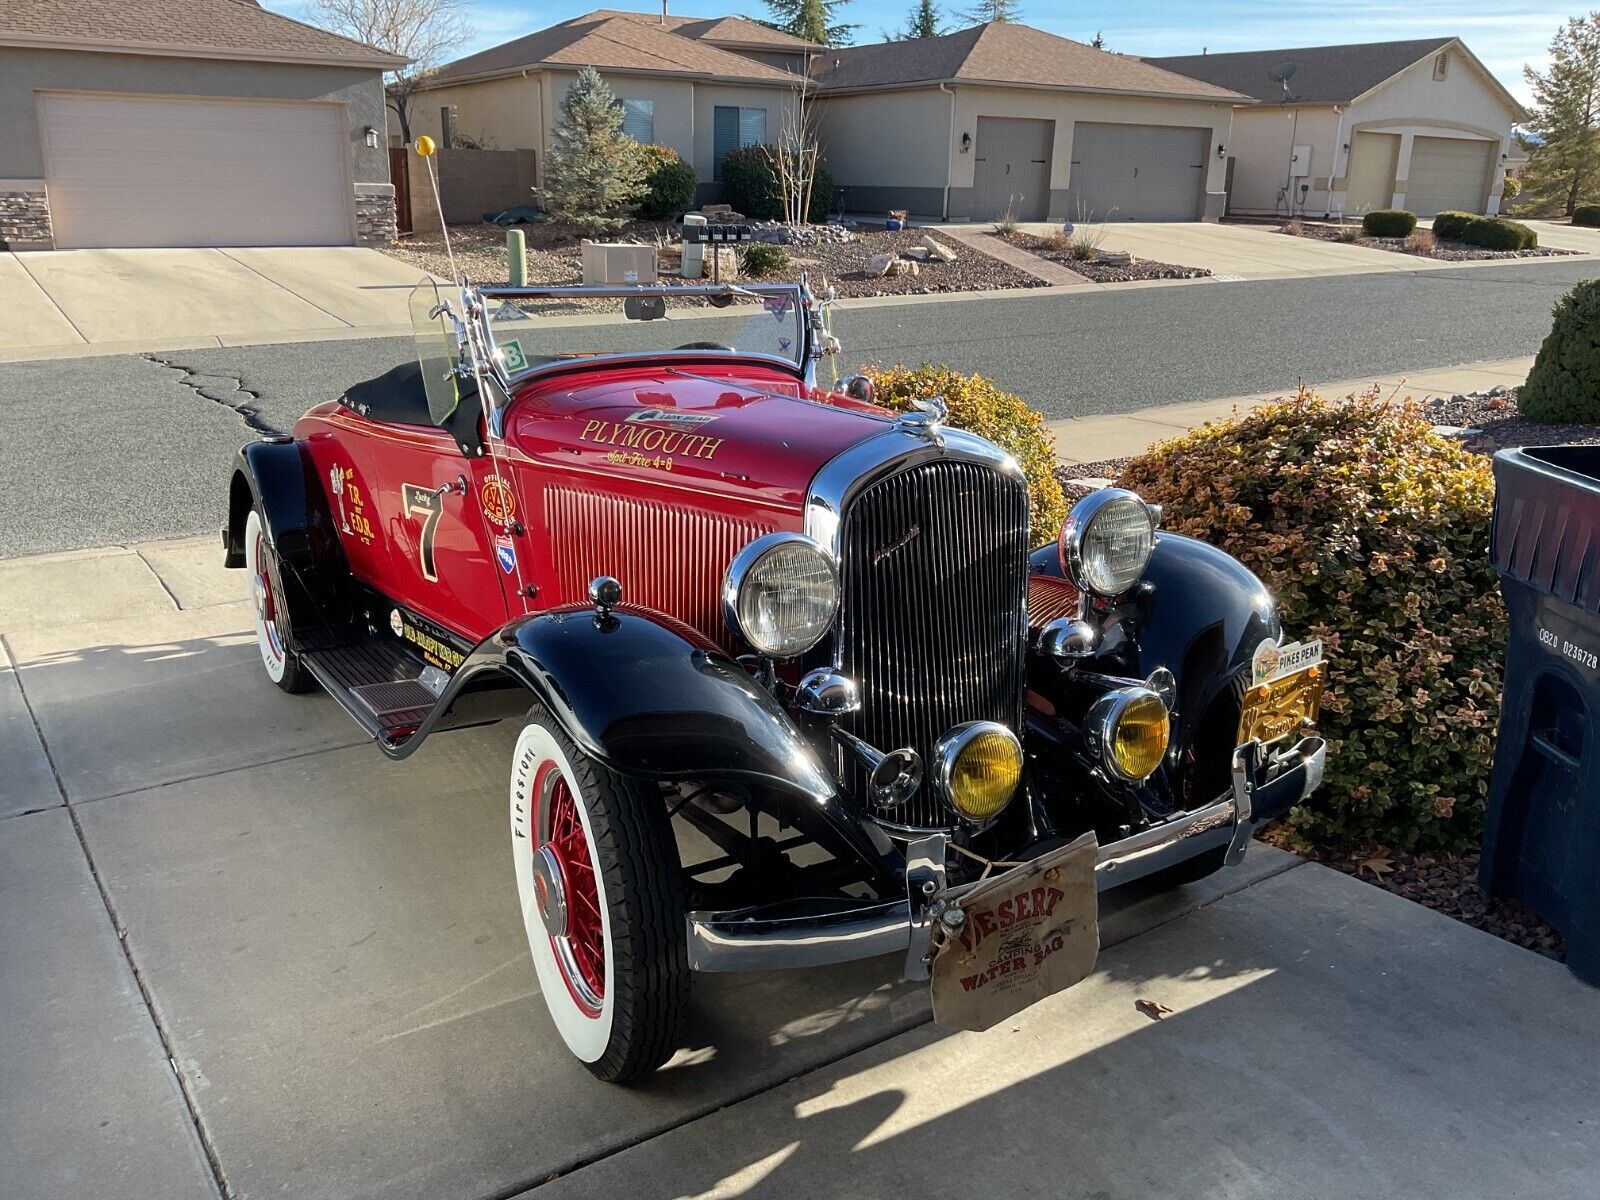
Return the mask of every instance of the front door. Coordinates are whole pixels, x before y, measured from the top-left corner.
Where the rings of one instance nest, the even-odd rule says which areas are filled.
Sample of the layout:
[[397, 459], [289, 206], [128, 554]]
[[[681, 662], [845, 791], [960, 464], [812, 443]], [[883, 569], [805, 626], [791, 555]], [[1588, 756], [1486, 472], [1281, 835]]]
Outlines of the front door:
[[1008, 215], [1019, 221], [1044, 221], [1049, 215], [1049, 187], [1055, 122], [1046, 120], [980, 117], [977, 121], [977, 140], [974, 152], [974, 195], [972, 216], [977, 219], [997, 219]]

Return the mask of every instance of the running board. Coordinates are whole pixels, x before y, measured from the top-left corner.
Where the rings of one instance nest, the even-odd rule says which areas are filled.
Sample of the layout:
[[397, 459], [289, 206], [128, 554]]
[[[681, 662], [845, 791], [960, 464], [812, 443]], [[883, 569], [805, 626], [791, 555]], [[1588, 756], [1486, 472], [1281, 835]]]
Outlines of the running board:
[[445, 677], [408, 646], [394, 638], [376, 633], [341, 644], [300, 652], [301, 662], [327, 693], [374, 739], [391, 744], [407, 737], [428, 717], [439, 696], [421, 681], [425, 671], [436, 674], [441, 688]]

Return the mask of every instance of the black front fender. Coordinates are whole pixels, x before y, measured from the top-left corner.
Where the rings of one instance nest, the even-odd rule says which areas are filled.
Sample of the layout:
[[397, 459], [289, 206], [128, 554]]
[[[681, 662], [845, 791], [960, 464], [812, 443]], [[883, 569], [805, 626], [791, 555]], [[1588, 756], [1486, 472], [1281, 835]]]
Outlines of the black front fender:
[[[458, 695], [493, 675], [508, 676], [531, 691], [586, 753], [618, 773], [663, 780], [714, 780], [777, 788], [826, 805], [835, 798], [837, 787], [790, 716], [737, 663], [650, 614], [621, 610], [602, 617], [589, 608], [567, 608], [517, 619], [480, 644], [457, 670], [434, 712], [442, 715]], [[390, 754], [407, 755], [431, 728], [431, 720]]]

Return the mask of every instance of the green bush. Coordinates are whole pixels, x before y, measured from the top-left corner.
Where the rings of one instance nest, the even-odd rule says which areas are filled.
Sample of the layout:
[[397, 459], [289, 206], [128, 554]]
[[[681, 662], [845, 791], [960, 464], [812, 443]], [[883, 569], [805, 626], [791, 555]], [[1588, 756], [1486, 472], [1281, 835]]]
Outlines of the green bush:
[[1478, 218], [1467, 225], [1460, 235], [1460, 240], [1468, 244], [1495, 251], [1517, 251], [1537, 248], [1538, 242], [1536, 233], [1525, 224], [1501, 218]]
[[1582, 280], [1553, 307], [1553, 327], [1542, 344], [1528, 378], [1518, 393], [1518, 409], [1526, 418], [1547, 423], [1600, 423], [1600, 280]]
[[1570, 222], [1575, 226], [1600, 227], [1600, 205], [1580, 205], [1575, 208]]
[[789, 267], [790, 257], [787, 251], [780, 245], [757, 242], [745, 247], [740, 255], [741, 269], [747, 276], [758, 277], [780, 273]]
[[1362, 225], [1366, 236], [1403, 238], [1407, 236], [1415, 229], [1417, 220], [1415, 214], [1404, 210], [1376, 210], [1364, 214]]
[[[767, 147], [756, 145], [728, 151], [721, 159], [723, 198], [740, 214], [755, 220], [780, 220], [784, 214], [776, 170]], [[820, 163], [815, 170], [807, 219], [814, 224], [826, 221], [833, 207], [835, 188], [831, 174]]]
[[909, 409], [913, 400], [941, 395], [949, 408], [948, 425], [978, 434], [1009, 452], [1023, 468], [1030, 492], [1031, 530], [1036, 543], [1055, 539], [1069, 507], [1054, 471], [1056, 462], [1053, 441], [1041, 415], [1019, 397], [999, 389], [993, 382], [980, 375], [965, 376], [947, 366], [925, 364], [916, 370], [901, 365], [869, 368], [867, 372], [876, 386], [878, 404], [901, 412]]
[[644, 160], [646, 192], [638, 207], [639, 216], [654, 220], [666, 220], [680, 215], [692, 207], [698, 179], [692, 167], [674, 149], [652, 144], [641, 147]]
[[1446, 240], [1461, 241], [1464, 232], [1472, 223], [1482, 219], [1479, 215], [1456, 210], [1448, 210], [1438, 214], [1434, 219], [1432, 228], [1437, 238]]
[[1478, 845], [1498, 717], [1506, 625], [1487, 551], [1494, 490], [1489, 460], [1431, 432], [1432, 421], [1415, 405], [1383, 402], [1375, 391], [1334, 404], [1307, 393], [1159, 445], [1124, 467], [1119, 483], [1164, 506], [1164, 527], [1214, 543], [1240, 559], [1266, 582], [1278, 600], [1288, 637], [1324, 639], [1328, 676], [1319, 729], [1329, 741], [1326, 782], [1314, 799], [1287, 816], [1291, 838], [1326, 846], [1376, 843], [1409, 849], [1466, 851]]

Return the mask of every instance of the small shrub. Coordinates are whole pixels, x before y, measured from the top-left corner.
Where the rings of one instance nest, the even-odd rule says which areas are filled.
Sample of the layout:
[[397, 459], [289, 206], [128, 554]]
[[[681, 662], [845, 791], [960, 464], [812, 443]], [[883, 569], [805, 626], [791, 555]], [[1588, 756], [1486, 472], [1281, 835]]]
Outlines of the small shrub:
[[1518, 222], [1499, 218], [1478, 218], [1468, 224], [1462, 232], [1460, 240], [1481, 248], [1498, 251], [1516, 251], [1534, 249], [1538, 244], [1537, 234], [1530, 228]]
[[1477, 215], [1457, 210], [1447, 210], [1438, 214], [1434, 219], [1432, 228], [1437, 238], [1454, 241], [1462, 241], [1464, 231], [1473, 223], [1483, 219]]
[[998, 388], [991, 380], [979, 375], [965, 376], [947, 366], [925, 364], [916, 370], [900, 365], [870, 368], [868, 372], [877, 388], [878, 403], [893, 410], [908, 410], [912, 400], [942, 395], [949, 409], [948, 425], [978, 434], [1009, 452], [1021, 464], [1029, 486], [1032, 534], [1037, 543], [1055, 538], [1069, 506], [1054, 471], [1056, 461], [1052, 439], [1041, 414], [1029, 407], [1021, 398]]
[[693, 205], [698, 178], [692, 167], [673, 148], [651, 144], [641, 147], [645, 168], [645, 194], [638, 207], [639, 216], [654, 220], [665, 220], [679, 216]]
[[1520, 176], [1514, 175], [1506, 175], [1503, 180], [1502, 193], [1503, 199], [1508, 201], [1516, 198], [1522, 193], [1523, 185]]
[[1579, 205], [1574, 210], [1571, 221], [1574, 226], [1594, 227], [1600, 227], [1600, 205]]
[[1159, 445], [1126, 466], [1119, 482], [1164, 506], [1164, 527], [1212, 542], [1239, 558], [1274, 590], [1289, 637], [1324, 639], [1328, 673], [1320, 729], [1329, 742], [1326, 783], [1313, 800], [1287, 817], [1292, 837], [1321, 844], [1376, 842], [1408, 849], [1470, 850], [1478, 844], [1494, 744], [1506, 626], [1487, 550], [1494, 492], [1490, 461], [1432, 433], [1430, 420], [1416, 405], [1383, 402], [1375, 391], [1334, 404], [1307, 393]]
[[1519, 391], [1517, 400], [1519, 412], [1533, 420], [1548, 423], [1600, 423], [1600, 280], [1583, 280], [1557, 302], [1553, 310], [1553, 325], [1538, 353], [1527, 381]]
[[1345, 244], [1357, 244], [1363, 235], [1362, 226], [1355, 224], [1340, 223], [1336, 236], [1338, 242]]
[[[757, 220], [778, 220], [783, 218], [783, 207], [778, 176], [768, 146], [754, 145], [727, 151], [721, 160], [723, 199], [742, 215]], [[825, 222], [834, 204], [835, 186], [831, 174], [819, 162], [813, 173], [812, 188], [807, 217], [811, 223]]]
[[1073, 260], [1083, 262], [1092, 260], [1097, 256], [1099, 246], [1104, 236], [1103, 227], [1078, 227], [1070, 238], [1068, 252], [1069, 257]]
[[1415, 214], [1405, 210], [1373, 210], [1364, 215], [1362, 225], [1365, 234], [1374, 237], [1386, 237], [1403, 238], [1407, 236], [1415, 229], [1417, 220]]
[[790, 255], [784, 247], [774, 244], [757, 242], [746, 246], [742, 251], [740, 257], [741, 270], [746, 276], [757, 277], [780, 273], [786, 270], [790, 264]]
[[1009, 240], [1019, 232], [1020, 224], [1009, 208], [1002, 217], [997, 220], [993, 228], [993, 233], [1001, 237]]
[[1305, 228], [1303, 221], [1300, 218], [1296, 217], [1291, 219], [1282, 227], [1281, 232], [1287, 235], [1299, 237], [1304, 236]]
[[1405, 239], [1405, 248], [1408, 252], [1425, 255], [1434, 253], [1437, 247], [1437, 240], [1434, 232], [1427, 229], [1417, 228]]

